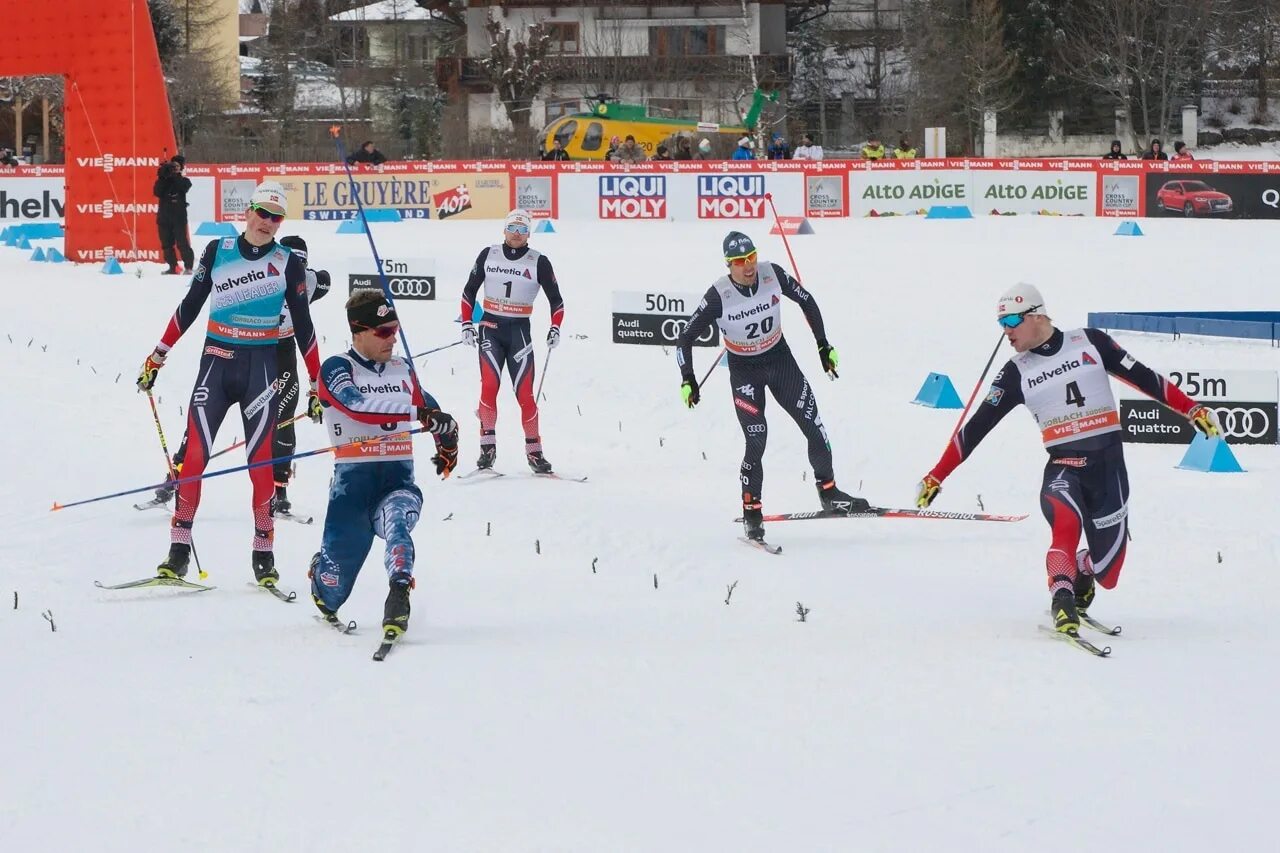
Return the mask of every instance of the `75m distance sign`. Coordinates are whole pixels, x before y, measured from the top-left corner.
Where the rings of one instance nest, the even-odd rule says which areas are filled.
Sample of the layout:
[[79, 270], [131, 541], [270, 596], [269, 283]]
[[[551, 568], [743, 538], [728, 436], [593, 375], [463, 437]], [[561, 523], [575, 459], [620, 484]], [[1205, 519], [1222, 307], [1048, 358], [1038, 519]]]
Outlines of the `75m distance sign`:
[[[434, 259], [426, 258], [382, 258], [382, 265], [393, 299], [407, 299], [432, 300], [436, 299]], [[349, 290], [352, 294], [359, 289], [381, 289], [381, 279], [371, 258], [349, 259], [348, 270]], [[354, 272], [360, 269], [371, 270], [367, 272]]]
[[[616, 292], [612, 293], [613, 327], [612, 339], [614, 343], [665, 346], [674, 346], [686, 326], [688, 317], [701, 301], [702, 296], [697, 294], [658, 292]], [[719, 347], [719, 328], [714, 325], [694, 342], [695, 346]]]

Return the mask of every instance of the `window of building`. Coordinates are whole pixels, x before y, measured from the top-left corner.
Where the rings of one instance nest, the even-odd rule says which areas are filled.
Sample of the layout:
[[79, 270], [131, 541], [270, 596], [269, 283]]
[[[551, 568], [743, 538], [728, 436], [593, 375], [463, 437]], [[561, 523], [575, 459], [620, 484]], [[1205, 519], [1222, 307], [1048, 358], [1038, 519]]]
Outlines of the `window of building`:
[[559, 118], [581, 111], [581, 101], [577, 98], [547, 98], [546, 103], [546, 122], [549, 123]]
[[430, 59], [430, 37], [426, 35], [408, 35], [405, 39], [405, 59], [409, 61], [426, 61]]
[[700, 119], [701, 109], [701, 103], [700, 99], [650, 97], [648, 101], [648, 115], [655, 117], [670, 118], [692, 118], [696, 120]]
[[558, 22], [546, 24], [550, 37], [548, 53], [553, 54], [576, 54], [580, 52], [579, 41], [579, 22]]
[[720, 55], [724, 53], [725, 37], [725, 26], [657, 26], [649, 28], [649, 46], [651, 55], [665, 57]]
[[601, 147], [603, 139], [603, 130], [601, 122], [591, 122], [588, 127], [581, 146], [583, 151], [596, 151]]

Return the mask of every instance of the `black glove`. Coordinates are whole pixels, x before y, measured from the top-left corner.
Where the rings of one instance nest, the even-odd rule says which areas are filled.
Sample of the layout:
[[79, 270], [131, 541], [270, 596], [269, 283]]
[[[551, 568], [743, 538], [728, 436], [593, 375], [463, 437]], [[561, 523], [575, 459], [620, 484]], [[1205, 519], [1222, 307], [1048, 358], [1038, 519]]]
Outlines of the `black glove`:
[[315, 270], [317, 285], [316, 290], [311, 299], [312, 302], [318, 301], [330, 291], [331, 285], [331, 277], [329, 272], [325, 270]]
[[436, 437], [437, 453], [430, 459], [435, 466], [437, 474], [443, 479], [447, 479], [456, 467], [459, 453], [456, 424], [454, 430], [442, 436]]
[[825, 372], [829, 374], [834, 378], [840, 378], [837, 370], [839, 362], [839, 358], [838, 351], [832, 346], [824, 340], [818, 343], [820, 362]]
[[687, 376], [682, 379], [681, 392], [682, 398], [688, 408], [693, 409], [700, 401], [700, 391], [695, 377]]
[[455, 420], [448, 414], [436, 408], [424, 407], [417, 407], [417, 418], [428, 431], [438, 437], [452, 432], [456, 436], [457, 426]]

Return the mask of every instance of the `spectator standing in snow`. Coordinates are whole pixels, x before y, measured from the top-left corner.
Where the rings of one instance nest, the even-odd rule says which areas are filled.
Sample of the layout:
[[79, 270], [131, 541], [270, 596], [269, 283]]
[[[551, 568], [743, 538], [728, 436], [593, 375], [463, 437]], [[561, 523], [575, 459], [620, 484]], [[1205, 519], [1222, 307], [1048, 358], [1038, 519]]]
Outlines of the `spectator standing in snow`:
[[801, 139], [801, 145], [795, 149], [793, 157], [796, 159], [801, 159], [819, 161], [823, 160], [824, 154], [822, 146], [814, 143], [812, 136], [809, 134], [804, 134]]
[[348, 155], [346, 161], [348, 165], [363, 164], [376, 166], [386, 162], [387, 158], [382, 152], [378, 150], [372, 141], [365, 141], [358, 150]]

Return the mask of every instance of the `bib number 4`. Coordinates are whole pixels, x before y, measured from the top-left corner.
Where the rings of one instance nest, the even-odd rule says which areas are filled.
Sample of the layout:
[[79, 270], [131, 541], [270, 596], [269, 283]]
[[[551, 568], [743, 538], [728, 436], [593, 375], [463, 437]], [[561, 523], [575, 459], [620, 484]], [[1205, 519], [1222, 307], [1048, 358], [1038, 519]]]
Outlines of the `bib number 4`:
[[1085, 398], [1081, 393], [1077, 382], [1072, 381], [1066, 385], [1066, 397], [1065, 402], [1080, 408], [1084, 407], [1085, 403]]

